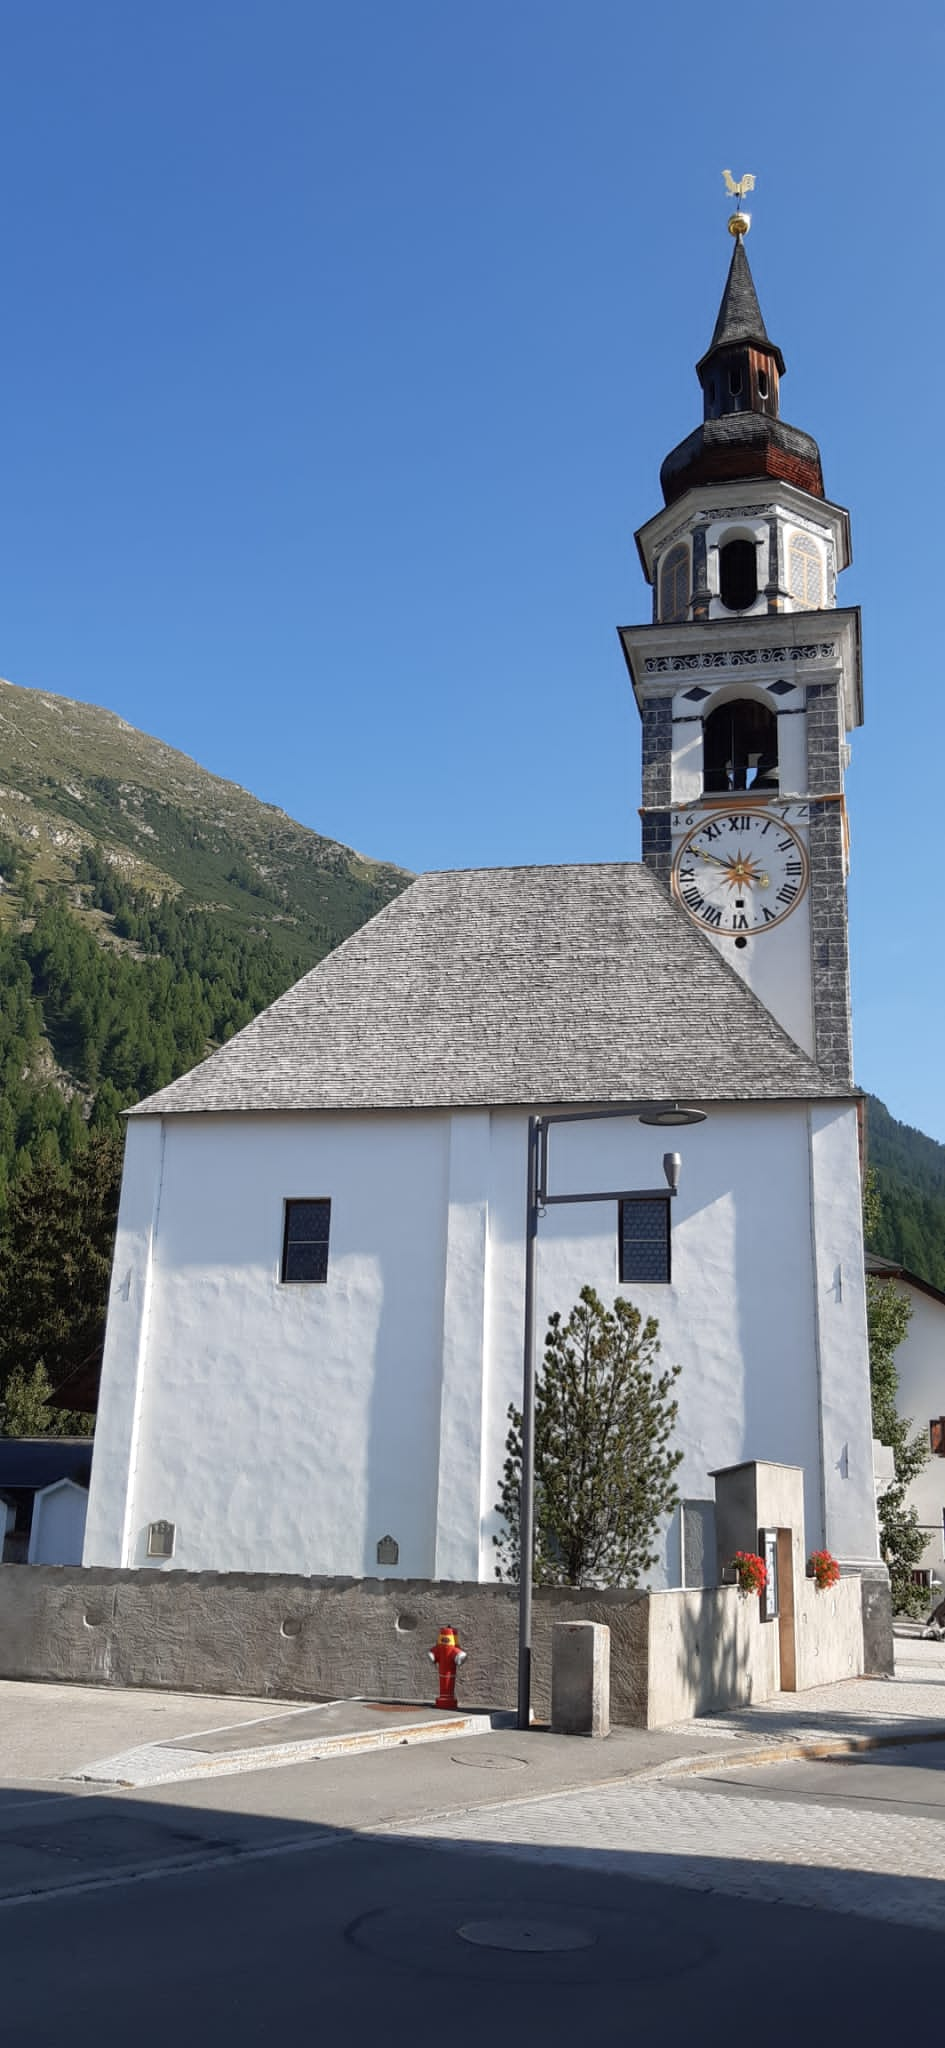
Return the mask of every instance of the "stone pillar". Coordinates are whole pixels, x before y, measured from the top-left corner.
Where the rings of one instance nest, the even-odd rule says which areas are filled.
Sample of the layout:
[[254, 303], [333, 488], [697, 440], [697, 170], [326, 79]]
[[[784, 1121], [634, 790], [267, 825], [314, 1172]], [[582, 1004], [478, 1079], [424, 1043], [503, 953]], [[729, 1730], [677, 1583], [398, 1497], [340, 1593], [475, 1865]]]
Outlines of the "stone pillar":
[[602, 1738], [610, 1733], [610, 1629], [604, 1625], [587, 1621], [555, 1623], [552, 1629], [552, 1689], [551, 1720], [552, 1732]]

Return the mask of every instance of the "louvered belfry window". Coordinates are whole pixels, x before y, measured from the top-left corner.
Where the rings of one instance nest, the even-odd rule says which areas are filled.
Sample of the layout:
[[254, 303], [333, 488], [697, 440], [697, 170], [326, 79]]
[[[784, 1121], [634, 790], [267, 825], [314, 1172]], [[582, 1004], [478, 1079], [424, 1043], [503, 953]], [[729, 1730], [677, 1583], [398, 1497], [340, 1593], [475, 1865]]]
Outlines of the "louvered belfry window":
[[619, 1206], [619, 1280], [623, 1283], [647, 1283], [668, 1284], [670, 1280], [670, 1197], [648, 1197], [622, 1199]]
[[685, 621], [688, 617], [690, 576], [689, 571], [689, 551], [685, 544], [680, 543], [672, 548], [664, 559], [660, 571], [660, 622], [674, 622]]
[[286, 1199], [285, 1207], [281, 1276], [282, 1283], [297, 1284], [325, 1283], [328, 1277], [328, 1259], [331, 1203], [329, 1199]]
[[789, 552], [789, 583], [791, 595], [806, 608], [819, 609], [823, 602], [823, 590], [821, 556], [816, 543], [808, 534], [796, 533], [791, 538]]

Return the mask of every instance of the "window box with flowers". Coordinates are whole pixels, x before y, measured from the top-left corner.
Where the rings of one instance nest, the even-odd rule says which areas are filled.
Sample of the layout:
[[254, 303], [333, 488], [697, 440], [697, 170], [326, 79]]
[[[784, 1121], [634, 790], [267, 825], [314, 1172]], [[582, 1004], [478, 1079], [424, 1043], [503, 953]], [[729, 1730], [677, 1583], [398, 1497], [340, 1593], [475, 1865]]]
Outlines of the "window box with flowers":
[[829, 1590], [839, 1582], [841, 1576], [839, 1564], [828, 1550], [813, 1551], [807, 1561], [807, 1576], [813, 1579], [818, 1590], [823, 1591]]
[[741, 1593], [759, 1596], [763, 1594], [767, 1581], [767, 1569], [763, 1560], [757, 1553], [738, 1551], [723, 1572], [723, 1582], [734, 1583]]

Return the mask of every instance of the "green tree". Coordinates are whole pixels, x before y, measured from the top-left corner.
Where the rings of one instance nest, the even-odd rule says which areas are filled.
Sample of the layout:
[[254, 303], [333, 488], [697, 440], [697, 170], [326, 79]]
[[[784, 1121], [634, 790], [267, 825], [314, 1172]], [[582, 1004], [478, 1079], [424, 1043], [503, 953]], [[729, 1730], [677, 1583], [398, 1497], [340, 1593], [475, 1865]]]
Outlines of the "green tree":
[[[890, 1281], [868, 1272], [866, 1287], [873, 1430], [875, 1436], [893, 1451], [895, 1480], [877, 1502], [882, 1555], [889, 1569], [894, 1612], [918, 1614], [928, 1605], [924, 1591], [913, 1582], [912, 1573], [921, 1560], [926, 1541], [915, 1508], [907, 1503], [907, 1488], [928, 1459], [928, 1448], [921, 1435], [911, 1436], [912, 1421], [901, 1416], [898, 1407], [899, 1377], [894, 1357], [907, 1332], [912, 1309], [909, 1299]], [[881, 1200], [874, 1172], [866, 1174], [864, 1193], [864, 1227], [867, 1240], [874, 1239], [879, 1231]]]
[[11, 1437], [91, 1435], [93, 1428], [93, 1417], [85, 1413], [78, 1413], [45, 1405], [52, 1390], [44, 1365], [40, 1361], [28, 1373], [18, 1366], [11, 1372], [0, 1400], [0, 1434]]
[[[536, 1387], [535, 1442], [535, 1582], [577, 1585], [633, 1585], [656, 1562], [655, 1531], [660, 1520], [679, 1500], [674, 1475], [683, 1454], [670, 1446], [678, 1408], [670, 1393], [680, 1368], [658, 1369], [658, 1324], [619, 1296], [608, 1311], [591, 1287], [585, 1287], [565, 1323], [558, 1313], [550, 1316], [543, 1363]], [[505, 1534], [494, 1539], [500, 1552], [496, 1576], [518, 1579], [522, 1456], [522, 1417], [512, 1405], [498, 1509], [506, 1523]]]
[[39, 1158], [13, 1183], [0, 1238], [0, 1392], [18, 1371], [27, 1380], [41, 1361], [52, 1387], [58, 1386], [66, 1374], [85, 1361], [102, 1341], [121, 1171], [122, 1141], [106, 1133], [93, 1133], [69, 1171], [51, 1161]]

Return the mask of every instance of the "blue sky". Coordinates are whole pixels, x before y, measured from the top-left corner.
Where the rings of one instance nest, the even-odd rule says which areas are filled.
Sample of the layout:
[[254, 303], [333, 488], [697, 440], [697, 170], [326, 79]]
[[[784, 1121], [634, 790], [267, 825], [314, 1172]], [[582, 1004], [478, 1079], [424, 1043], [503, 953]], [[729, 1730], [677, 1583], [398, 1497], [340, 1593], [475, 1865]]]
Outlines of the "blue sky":
[[592, 0], [482, 0], [474, 9], [416, 0], [81, 0], [2, 0], [3, 485], [0, 513], [0, 673], [110, 707], [323, 832], [409, 868], [638, 858], [639, 733], [614, 627], [649, 615], [632, 532], [659, 507], [658, 463], [700, 417], [693, 363], [707, 346], [730, 254], [722, 167], [757, 173], [749, 254], [769, 331], [787, 358], [782, 412], [820, 440], [828, 494], [852, 509], [855, 559], [841, 598], [863, 604], [867, 717], [849, 778], [854, 862], [851, 893], [858, 1077], [899, 1115], [945, 1141], [939, 876], [943, 694], [938, 636], [942, 438], [941, 92], [945, 15], [922, 0], [905, 11], [841, 0], [802, 13]]

